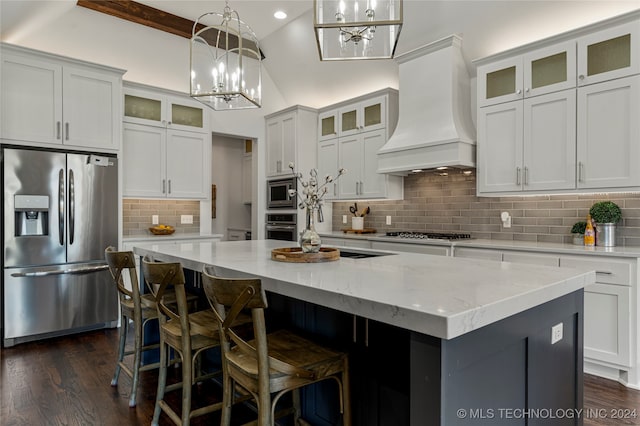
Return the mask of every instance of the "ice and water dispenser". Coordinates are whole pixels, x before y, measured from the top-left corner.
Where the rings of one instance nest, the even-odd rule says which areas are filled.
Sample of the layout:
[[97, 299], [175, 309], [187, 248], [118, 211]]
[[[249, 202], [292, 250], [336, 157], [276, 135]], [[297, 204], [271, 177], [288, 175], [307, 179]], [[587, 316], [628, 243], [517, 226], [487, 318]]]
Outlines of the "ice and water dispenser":
[[49, 196], [41, 195], [15, 195], [14, 203], [15, 223], [15, 236], [28, 236], [49, 235], [48, 225], [49, 207]]

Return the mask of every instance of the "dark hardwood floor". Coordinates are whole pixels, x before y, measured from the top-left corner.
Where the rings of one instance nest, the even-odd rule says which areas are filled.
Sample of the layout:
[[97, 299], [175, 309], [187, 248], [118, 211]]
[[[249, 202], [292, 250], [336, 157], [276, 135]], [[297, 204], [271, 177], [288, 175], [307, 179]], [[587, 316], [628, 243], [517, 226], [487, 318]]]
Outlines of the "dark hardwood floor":
[[[152, 417], [158, 376], [155, 371], [141, 373], [137, 408], [129, 408], [128, 403], [130, 380], [125, 374], [121, 374], [119, 386], [113, 387], [109, 386], [113, 373], [118, 334], [116, 330], [102, 330], [77, 335], [18, 345], [1, 351], [0, 384], [1, 403], [0, 410], [0, 425], [6, 426], [67, 425], [149, 425]], [[640, 425], [639, 417], [613, 418], [615, 414], [625, 414], [622, 410], [640, 410], [640, 391], [631, 390], [615, 382], [585, 374], [585, 426], [599, 426]], [[220, 391], [216, 385], [206, 384], [198, 388], [194, 398], [220, 398]], [[219, 425], [219, 414], [215, 413], [195, 419], [193, 425]], [[162, 426], [172, 424], [164, 414], [159, 422]], [[173, 369], [172, 374], [177, 379], [178, 369]]]

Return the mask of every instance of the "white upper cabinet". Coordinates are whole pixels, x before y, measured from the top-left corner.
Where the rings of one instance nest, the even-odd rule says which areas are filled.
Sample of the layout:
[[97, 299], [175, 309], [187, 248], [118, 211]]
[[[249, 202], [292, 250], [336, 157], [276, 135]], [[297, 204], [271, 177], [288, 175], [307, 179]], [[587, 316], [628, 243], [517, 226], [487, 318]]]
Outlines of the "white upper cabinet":
[[295, 112], [289, 112], [279, 116], [268, 119], [266, 123], [267, 131], [267, 176], [271, 176], [290, 175], [292, 172], [288, 165], [295, 162], [295, 153], [297, 117]]
[[209, 140], [207, 135], [198, 133], [125, 123], [123, 134], [123, 196], [133, 197], [200, 199], [207, 198], [210, 178], [206, 178], [208, 169], [207, 164], [210, 157]]
[[333, 110], [325, 112], [319, 114], [318, 141], [330, 140], [338, 137], [338, 110]]
[[640, 190], [640, 78], [639, 57], [640, 13], [636, 12], [605, 23], [563, 34], [554, 39], [532, 44], [528, 53], [527, 45], [513, 50], [514, 56], [505, 58], [506, 53], [479, 61], [478, 72], [478, 107], [477, 182], [479, 195], [513, 195], [523, 191], [536, 193], [604, 191]]
[[578, 188], [620, 188], [640, 186], [640, 75], [624, 78], [578, 88], [578, 139], [577, 148], [578, 170]]
[[117, 151], [120, 147], [122, 74], [121, 70], [84, 63], [29, 50], [2, 45], [1, 84], [2, 119], [0, 138], [25, 143], [61, 145], [81, 149]]
[[386, 96], [379, 96], [373, 98], [340, 108], [338, 111], [338, 132], [339, 136], [348, 136], [363, 132], [383, 129], [387, 127], [386, 116]]
[[582, 86], [640, 73], [640, 40], [640, 21], [635, 21], [586, 35], [578, 39], [578, 85]]
[[201, 104], [186, 97], [179, 97], [158, 91], [147, 90], [131, 87], [124, 87], [124, 122], [162, 127], [177, 130], [182, 130], [206, 133], [209, 131], [208, 110]]
[[123, 159], [123, 195], [127, 197], [138, 197], [184, 199], [207, 199], [210, 195], [211, 177], [210, 173], [211, 141], [207, 111], [184, 94], [132, 83], [126, 83], [124, 92]]
[[292, 176], [292, 171], [289, 167], [289, 163], [294, 163], [296, 172], [303, 173], [307, 177], [311, 168], [317, 168], [317, 154], [316, 149], [318, 118], [318, 112], [314, 109], [297, 105], [269, 115], [265, 117], [266, 133], [266, 177]]
[[326, 107], [318, 116], [318, 125], [319, 129], [317, 151], [319, 177], [323, 179], [328, 174], [335, 178], [339, 169], [344, 168], [347, 172], [335, 182], [328, 185], [327, 200], [375, 199], [383, 198], [403, 199], [403, 177], [377, 173], [378, 161], [377, 152], [386, 142], [393, 131], [397, 122], [398, 106], [398, 92], [390, 88], [382, 90]]
[[[318, 145], [318, 177], [322, 182], [328, 174], [336, 179], [338, 168], [338, 138], [334, 138], [328, 140], [320, 141]], [[326, 200], [332, 200], [338, 198], [338, 186], [343, 177], [333, 182], [327, 184], [327, 192], [324, 198]]]
[[576, 47], [575, 40], [543, 48], [517, 56], [497, 61], [478, 67], [478, 105], [482, 107], [568, 89], [576, 86]]

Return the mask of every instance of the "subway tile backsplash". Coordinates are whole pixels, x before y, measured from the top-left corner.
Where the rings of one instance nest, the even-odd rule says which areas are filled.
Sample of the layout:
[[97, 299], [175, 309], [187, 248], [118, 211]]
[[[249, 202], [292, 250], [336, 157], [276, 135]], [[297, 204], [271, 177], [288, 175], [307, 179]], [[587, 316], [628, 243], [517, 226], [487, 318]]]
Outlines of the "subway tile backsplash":
[[[176, 234], [187, 233], [200, 233], [200, 205], [199, 201], [184, 200], [158, 200], [136, 199], [123, 199], [123, 237], [147, 235], [151, 235], [147, 228], [152, 227], [152, 215], [159, 214], [159, 223], [173, 226], [176, 230]], [[193, 224], [180, 224], [180, 215], [193, 215]]]
[[[379, 232], [399, 230], [457, 232], [469, 233], [475, 238], [565, 243], [571, 243], [570, 229], [575, 222], [585, 219], [590, 207], [597, 201], [612, 200], [621, 207], [623, 218], [616, 229], [617, 245], [640, 246], [640, 194], [627, 193], [613, 194], [515, 196], [511, 197], [476, 197], [476, 176], [451, 175], [445, 176], [422, 173], [405, 177], [405, 200], [357, 202], [359, 210], [370, 205], [370, 214], [365, 217], [365, 228], [374, 228]], [[342, 224], [342, 216], [347, 215], [350, 221], [349, 207], [353, 202], [334, 202], [332, 220], [334, 232], [351, 226]], [[508, 211], [512, 217], [512, 228], [503, 228], [500, 216], [501, 211]], [[392, 225], [385, 225], [386, 216], [392, 216]]]

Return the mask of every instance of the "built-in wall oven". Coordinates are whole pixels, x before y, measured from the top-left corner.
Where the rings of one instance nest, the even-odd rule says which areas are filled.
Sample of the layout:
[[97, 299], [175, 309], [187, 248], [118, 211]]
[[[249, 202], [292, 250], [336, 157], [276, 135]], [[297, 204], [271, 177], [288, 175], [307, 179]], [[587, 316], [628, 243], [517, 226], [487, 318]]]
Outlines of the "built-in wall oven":
[[267, 209], [296, 209], [296, 196], [291, 196], [288, 191], [297, 189], [295, 177], [289, 177], [291, 178], [278, 179], [267, 181]]
[[297, 213], [266, 213], [266, 231], [265, 235], [266, 239], [271, 239], [285, 241], [297, 241]]

